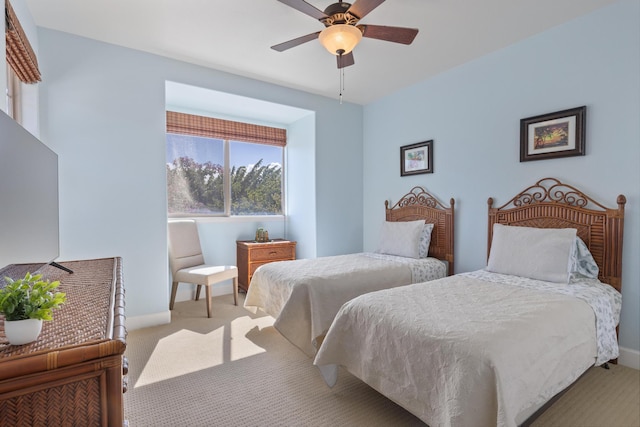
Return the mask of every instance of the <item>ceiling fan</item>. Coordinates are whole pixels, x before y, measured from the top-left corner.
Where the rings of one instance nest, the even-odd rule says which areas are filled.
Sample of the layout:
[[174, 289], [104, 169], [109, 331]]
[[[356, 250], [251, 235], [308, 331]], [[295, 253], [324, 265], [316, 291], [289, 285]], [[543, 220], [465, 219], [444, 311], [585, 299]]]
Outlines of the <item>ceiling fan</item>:
[[272, 46], [274, 50], [281, 52], [318, 38], [323, 46], [331, 53], [337, 56], [338, 68], [342, 68], [355, 64], [352, 50], [358, 43], [362, 37], [366, 37], [408, 45], [412, 43], [418, 32], [418, 29], [399, 27], [364, 24], [357, 25], [360, 20], [386, 0], [357, 0], [352, 4], [344, 2], [333, 3], [322, 11], [303, 0], [277, 0], [320, 21], [327, 28], [323, 30], [306, 35]]

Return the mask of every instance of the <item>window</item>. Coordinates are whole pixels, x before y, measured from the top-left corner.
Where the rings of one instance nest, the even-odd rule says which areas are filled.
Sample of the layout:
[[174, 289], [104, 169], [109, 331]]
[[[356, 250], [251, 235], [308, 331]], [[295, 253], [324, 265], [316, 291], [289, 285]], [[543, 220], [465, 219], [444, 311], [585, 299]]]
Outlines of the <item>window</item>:
[[7, 98], [7, 114], [19, 123], [21, 123], [20, 111], [21, 111], [20, 105], [21, 97], [21, 84], [15, 73], [11, 67], [7, 64], [7, 85], [6, 83], [7, 91], [6, 90]]
[[5, 31], [7, 68], [6, 97], [7, 113], [21, 124], [23, 118], [20, 117], [22, 93], [21, 92], [21, 83], [34, 84], [41, 81], [41, 77], [36, 56], [30, 43], [9, 1], [5, 0]]
[[170, 216], [187, 216], [206, 215], [210, 216], [283, 215], [283, 165], [286, 130], [167, 111], [167, 132], [166, 139], [168, 212]]

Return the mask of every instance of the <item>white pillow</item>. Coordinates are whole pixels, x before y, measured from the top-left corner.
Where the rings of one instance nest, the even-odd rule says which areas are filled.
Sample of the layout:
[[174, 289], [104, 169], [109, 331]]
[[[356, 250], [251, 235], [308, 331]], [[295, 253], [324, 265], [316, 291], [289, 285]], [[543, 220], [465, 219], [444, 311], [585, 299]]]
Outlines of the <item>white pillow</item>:
[[424, 225], [419, 239], [419, 258], [427, 258], [428, 256], [429, 249], [431, 238], [432, 231], [434, 227], [434, 224], [429, 223]]
[[574, 245], [572, 245], [569, 260], [568, 271], [570, 276], [579, 278], [582, 277], [597, 279], [599, 272], [599, 268], [588, 248], [584, 241], [578, 237], [576, 237]]
[[546, 281], [567, 284], [569, 280], [568, 265], [571, 247], [575, 243], [576, 229], [569, 228], [559, 229], [523, 227], [517, 226], [507, 226], [494, 223], [491, 250], [487, 267], [488, 271]]
[[419, 251], [418, 246], [421, 233], [425, 224], [423, 220], [407, 221], [394, 222], [384, 221], [381, 228], [378, 252], [385, 254], [394, 255], [412, 258], [419, 258]]

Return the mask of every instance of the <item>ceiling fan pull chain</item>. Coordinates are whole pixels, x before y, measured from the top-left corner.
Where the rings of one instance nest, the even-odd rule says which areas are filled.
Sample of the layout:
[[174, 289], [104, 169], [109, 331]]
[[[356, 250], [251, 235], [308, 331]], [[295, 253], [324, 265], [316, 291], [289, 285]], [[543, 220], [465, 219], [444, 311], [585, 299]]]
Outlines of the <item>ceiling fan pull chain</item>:
[[339, 93], [339, 100], [341, 105], [342, 103], [342, 93], [344, 90], [344, 77], [343, 56], [344, 50], [341, 49], [337, 51], [338, 55], [338, 60], [339, 68], [338, 66], [339, 74], [339, 84], [340, 88]]
[[342, 93], [344, 90], [344, 68], [343, 68], [341, 69], [340, 70], [340, 95], [339, 93], [340, 104], [342, 104]]

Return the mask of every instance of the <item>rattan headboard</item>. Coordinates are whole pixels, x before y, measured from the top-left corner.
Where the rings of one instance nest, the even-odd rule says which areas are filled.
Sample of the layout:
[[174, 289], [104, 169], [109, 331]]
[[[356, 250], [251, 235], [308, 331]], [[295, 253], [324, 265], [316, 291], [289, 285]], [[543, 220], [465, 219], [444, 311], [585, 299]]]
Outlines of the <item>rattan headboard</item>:
[[450, 207], [446, 207], [433, 196], [420, 187], [416, 186], [400, 199], [396, 204], [389, 208], [389, 201], [385, 201], [386, 221], [406, 221], [419, 220], [423, 219], [427, 223], [433, 223], [434, 227], [431, 237], [431, 242], [429, 248], [429, 256], [448, 261], [449, 269], [447, 274], [452, 275], [454, 271], [454, 199], [450, 198]]
[[621, 195], [617, 197], [617, 209], [608, 209], [572, 186], [565, 184], [554, 178], [543, 178], [534, 185], [527, 188], [501, 207], [493, 208], [493, 198], [488, 199], [488, 255], [491, 247], [493, 224], [498, 223], [507, 225], [543, 228], [576, 228], [578, 237], [584, 240], [600, 269], [599, 280], [621, 291], [622, 253], [625, 196]]

